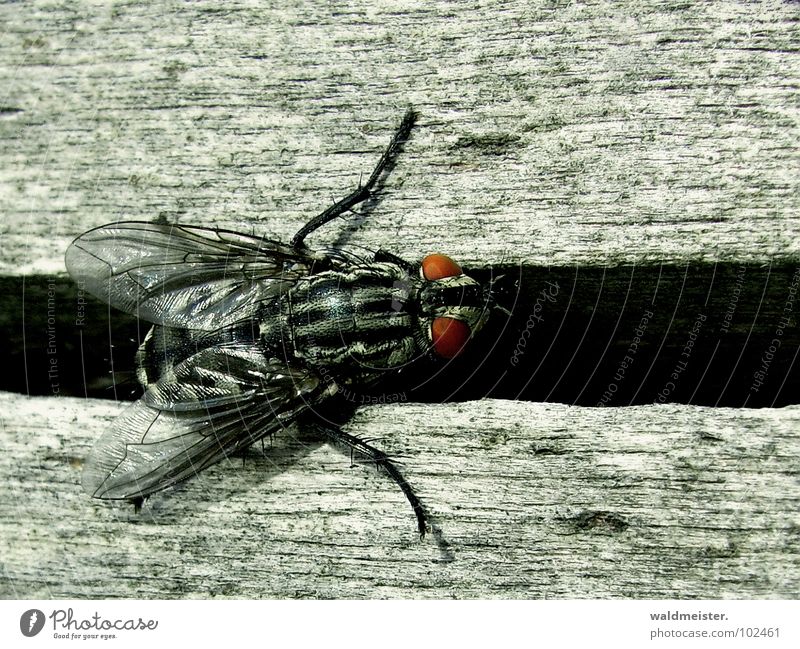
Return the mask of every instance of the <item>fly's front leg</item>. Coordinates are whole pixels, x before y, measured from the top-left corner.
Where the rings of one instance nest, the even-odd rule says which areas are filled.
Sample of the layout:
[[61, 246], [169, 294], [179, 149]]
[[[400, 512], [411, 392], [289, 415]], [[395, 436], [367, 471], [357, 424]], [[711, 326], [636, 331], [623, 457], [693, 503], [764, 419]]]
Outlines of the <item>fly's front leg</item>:
[[414, 274], [418, 267], [411, 263], [406, 261], [400, 257], [382, 249], [380, 249], [375, 252], [374, 257], [374, 262], [388, 262], [396, 264], [410, 274]]
[[338, 426], [320, 419], [314, 422], [315, 426], [337, 445], [348, 447], [354, 452], [365, 457], [388, 474], [400, 488], [408, 500], [417, 519], [418, 529], [421, 539], [425, 536], [430, 527], [427, 514], [424, 507], [411, 486], [385, 452], [378, 449], [366, 442], [341, 430]]
[[385, 170], [390, 171], [402, 147], [403, 142], [407, 139], [418, 115], [413, 109], [409, 108], [402, 119], [401, 123], [372, 173], [366, 183], [341, 200], [330, 207], [310, 221], [297, 232], [290, 242], [294, 248], [301, 248], [305, 245], [304, 240], [308, 235], [326, 223], [336, 218], [370, 197], [372, 190]]

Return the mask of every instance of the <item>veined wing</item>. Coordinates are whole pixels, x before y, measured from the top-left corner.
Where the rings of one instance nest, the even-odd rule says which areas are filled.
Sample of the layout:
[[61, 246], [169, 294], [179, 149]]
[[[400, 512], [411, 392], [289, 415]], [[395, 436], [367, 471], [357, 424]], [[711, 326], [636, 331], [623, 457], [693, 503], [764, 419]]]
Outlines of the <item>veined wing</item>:
[[83, 487], [93, 497], [108, 499], [136, 499], [160, 490], [192, 476], [216, 462], [289, 424], [303, 411], [325, 398], [325, 387], [317, 376], [309, 371], [266, 358], [258, 346], [234, 346], [217, 346], [200, 351], [175, 367], [174, 374], [148, 386], [144, 396], [122, 413], [96, 444], [84, 468]]
[[252, 317], [261, 303], [285, 292], [300, 278], [309, 274], [315, 257], [278, 242], [229, 231], [189, 226], [163, 225], [141, 222], [123, 222], [99, 227], [78, 237], [66, 251], [66, 265], [70, 274], [85, 290], [113, 306], [155, 324], [192, 329], [213, 330], [230, 323]]

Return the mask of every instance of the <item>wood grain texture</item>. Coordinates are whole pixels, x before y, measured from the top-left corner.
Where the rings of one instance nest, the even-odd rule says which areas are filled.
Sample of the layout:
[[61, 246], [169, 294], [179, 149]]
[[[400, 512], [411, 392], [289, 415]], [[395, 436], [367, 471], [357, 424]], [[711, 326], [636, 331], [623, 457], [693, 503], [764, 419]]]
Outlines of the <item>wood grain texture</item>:
[[[284, 239], [368, 174], [407, 105], [413, 104], [423, 117], [368, 218], [351, 217], [314, 235], [308, 243], [349, 242], [415, 259], [428, 251], [444, 251], [468, 266], [520, 262], [527, 268], [677, 264], [795, 264], [800, 256], [800, 34], [796, 3], [529, 2], [293, 2], [176, 4], [31, 2], [0, 5], [0, 275], [61, 274], [67, 242], [90, 227], [113, 221], [158, 219], [265, 233]], [[1, 395], [0, 597], [465, 597], [797, 598], [800, 594], [800, 409], [744, 410], [670, 406], [599, 409], [493, 400], [444, 405], [400, 404], [366, 409], [348, 428], [403, 458], [408, 476], [436, 517], [442, 535], [419, 542], [407, 502], [391, 482], [318, 441], [287, 433], [264, 455], [253, 449], [245, 464], [221, 465], [149, 503], [142, 514], [88, 500], [78, 485], [82, 458], [122, 406], [101, 402]]]
[[[241, 2], [164, 6], [147, 4], [13, 3], [0, 7], [0, 201], [6, 226], [0, 260], [4, 272], [63, 272], [62, 256], [68, 240], [88, 228], [113, 220], [161, 218], [266, 232], [285, 239], [368, 172], [406, 105], [414, 104], [422, 120], [368, 224], [350, 223], [354, 242], [415, 257], [425, 250], [444, 249], [471, 265], [512, 258], [535, 264], [750, 260], [794, 256], [800, 251], [800, 119], [800, 33], [795, 3], [608, 3], [511, 2], [329, 3], [279, 1], [266, 4]], [[342, 231], [332, 228], [314, 241], [334, 241]]]
[[0, 477], [6, 488], [0, 511], [1, 596], [22, 598], [333, 597], [341, 598], [606, 597], [625, 598], [796, 598], [800, 593], [800, 408], [740, 410], [667, 406], [604, 409], [490, 400], [452, 405], [399, 404], [364, 408], [348, 429], [367, 438], [379, 432], [379, 445], [402, 458], [406, 472], [435, 517], [442, 535], [419, 541], [410, 509], [396, 486], [368, 467], [351, 467], [347, 456], [289, 430], [276, 438], [273, 448], [253, 449], [246, 460], [215, 466], [181, 487], [152, 498], [141, 513], [88, 499], [79, 484], [82, 455], [120, 407], [107, 402], [0, 396], [2, 447]]

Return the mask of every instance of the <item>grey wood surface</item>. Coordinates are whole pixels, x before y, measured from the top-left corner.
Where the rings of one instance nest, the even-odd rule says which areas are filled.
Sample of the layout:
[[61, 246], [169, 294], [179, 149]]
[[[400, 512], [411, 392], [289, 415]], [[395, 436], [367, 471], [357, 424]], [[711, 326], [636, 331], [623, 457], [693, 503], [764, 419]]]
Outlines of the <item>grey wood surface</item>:
[[[470, 265], [517, 261], [533, 266], [796, 260], [800, 254], [800, 73], [796, 3], [507, 2], [377, 3], [196, 3], [163, 7], [151, 4], [11, 3], [0, 6], [0, 275], [64, 274], [63, 252], [74, 235], [108, 221], [152, 218], [266, 233], [285, 239], [369, 172], [406, 105], [413, 104], [423, 117], [367, 220], [352, 217], [314, 236], [309, 243], [349, 242], [413, 257], [438, 249]], [[498, 401], [437, 405], [401, 404], [366, 409], [349, 428], [404, 458], [407, 473], [436, 516], [441, 535], [418, 542], [408, 505], [390, 481], [316, 441], [285, 436], [262, 456], [256, 448], [244, 466], [218, 466], [173, 492], [153, 499], [139, 516], [86, 499], [78, 484], [82, 458], [120, 406], [107, 402], [1, 395], [0, 595], [7, 597], [797, 597], [800, 593], [799, 412], [796, 407], [753, 411], [673, 406], [603, 409]]]
[[450, 598], [454, 597], [795, 598], [800, 594], [800, 461], [800, 408], [744, 410], [667, 406], [601, 409], [492, 400], [440, 405], [398, 404], [366, 408], [347, 429], [358, 435], [380, 436], [379, 445], [403, 459], [405, 471], [436, 519], [440, 534], [419, 540], [410, 508], [395, 485], [369, 467], [351, 467], [348, 456], [288, 429], [269, 448], [252, 450], [245, 460], [217, 465], [183, 486], [152, 498], [137, 516], [131, 506], [112, 506], [88, 499], [79, 485], [82, 456], [120, 408], [113, 404], [73, 399], [23, 398], [0, 396], [0, 479], [5, 488], [0, 517], [3, 569], [0, 596], [23, 598], [76, 597], [225, 597]]
[[[794, 255], [800, 251], [798, 83], [800, 79], [798, 12], [796, 3], [545, 2], [303, 3], [277, 1], [264, 3], [195, 3], [165, 8], [157, 4], [11, 3], [0, 7], [0, 199], [5, 225], [0, 262], [6, 273], [63, 272], [62, 256], [68, 240], [90, 227], [117, 220], [164, 218], [269, 233], [284, 239], [368, 173], [407, 104], [417, 106], [423, 117], [376, 210], [352, 241], [414, 257], [427, 250], [443, 250], [470, 264], [516, 259], [538, 264], [745, 260]], [[336, 241], [335, 227], [312, 241]]]

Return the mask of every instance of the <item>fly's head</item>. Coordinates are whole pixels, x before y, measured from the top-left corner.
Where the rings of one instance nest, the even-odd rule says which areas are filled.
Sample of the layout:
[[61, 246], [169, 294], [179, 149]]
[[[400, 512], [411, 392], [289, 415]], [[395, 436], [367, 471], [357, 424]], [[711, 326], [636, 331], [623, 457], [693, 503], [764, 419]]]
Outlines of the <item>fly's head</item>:
[[470, 338], [479, 332], [488, 319], [492, 304], [491, 290], [464, 274], [460, 266], [450, 258], [441, 254], [431, 254], [424, 258], [420, 267], [421, 283], [417, 297], [418, 321], [422, 337], [437, 356], [449, 359], [455, 357], [463, 348]]

